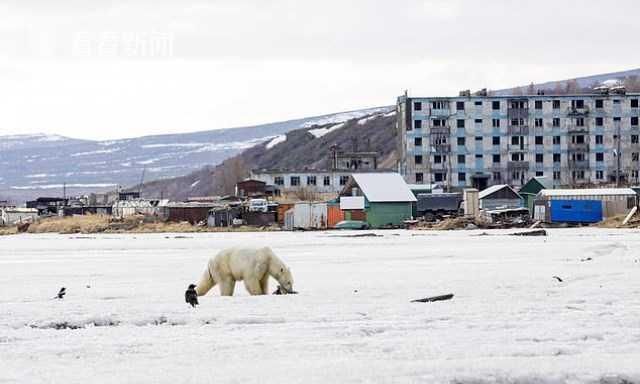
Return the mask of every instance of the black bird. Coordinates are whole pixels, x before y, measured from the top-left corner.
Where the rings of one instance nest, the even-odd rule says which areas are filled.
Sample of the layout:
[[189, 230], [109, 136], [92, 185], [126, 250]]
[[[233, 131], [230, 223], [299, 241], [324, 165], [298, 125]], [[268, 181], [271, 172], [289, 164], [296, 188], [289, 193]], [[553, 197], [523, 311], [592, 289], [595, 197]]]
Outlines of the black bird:
[[197, 292], [195, 290], [196, 285], [191, 283], [185, 293], [185, 301], [193, 307], [195, 308], [197, 304], [198, 305], [199, 305]]
[[66, 293], [66, 288], [64, 287], [62, 287], [54, 298], [59, 299], [63, 299]]
[[563, 278], [562, 280], [561, 278], [557, 276], [553, 276], [553, 278], [557, 280], [559, 282], [563, 282]]

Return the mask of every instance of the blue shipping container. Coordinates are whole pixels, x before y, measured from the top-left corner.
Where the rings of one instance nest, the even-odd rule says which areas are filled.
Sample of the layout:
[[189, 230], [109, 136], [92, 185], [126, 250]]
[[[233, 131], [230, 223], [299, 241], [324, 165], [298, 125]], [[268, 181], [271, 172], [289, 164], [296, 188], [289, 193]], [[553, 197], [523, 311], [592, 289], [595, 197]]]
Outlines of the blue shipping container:
[[596, 200], [550, 200], [550, 216], [551, 222], [587, 223], [594, 223], [602, 221], [603, 215], [602, 201]]

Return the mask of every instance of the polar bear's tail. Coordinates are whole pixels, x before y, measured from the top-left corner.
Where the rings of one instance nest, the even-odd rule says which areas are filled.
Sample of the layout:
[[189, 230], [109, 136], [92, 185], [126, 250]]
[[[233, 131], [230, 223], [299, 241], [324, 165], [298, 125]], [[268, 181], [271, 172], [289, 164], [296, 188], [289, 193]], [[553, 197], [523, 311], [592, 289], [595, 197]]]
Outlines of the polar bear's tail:
[[212, 276], [210, 269], [210, 261], [206, 267], [201, 277], [196, 286], [195, 290], [198, 296], [202, 296], [206, 294], [216, 284]]

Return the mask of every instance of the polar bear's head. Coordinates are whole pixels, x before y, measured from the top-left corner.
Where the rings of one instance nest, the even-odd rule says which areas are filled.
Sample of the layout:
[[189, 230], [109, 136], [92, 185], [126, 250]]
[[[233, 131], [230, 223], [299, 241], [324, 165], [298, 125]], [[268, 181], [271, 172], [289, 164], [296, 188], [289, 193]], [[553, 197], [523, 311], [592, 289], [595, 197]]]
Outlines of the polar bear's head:
[[278, 277], [277, 279], [280, 284], [282, 288], [289, 292], [293, 291], [293, 278], [291, 273], [288, 267], [281, 267], [278, 273]]

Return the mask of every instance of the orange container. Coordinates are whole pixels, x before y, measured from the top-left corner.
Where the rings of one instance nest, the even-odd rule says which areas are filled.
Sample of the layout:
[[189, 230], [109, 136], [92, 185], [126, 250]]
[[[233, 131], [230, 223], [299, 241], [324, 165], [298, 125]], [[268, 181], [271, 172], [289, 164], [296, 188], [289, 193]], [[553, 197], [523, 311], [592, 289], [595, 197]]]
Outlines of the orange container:
[[327, 227], [330, 228], [334, 228], [337, 223], [344, 220], [344, 214], [343, 212], [338, 205], [329, 205], [327, 208], [327, 216], [328, 218], [327, 223]]

